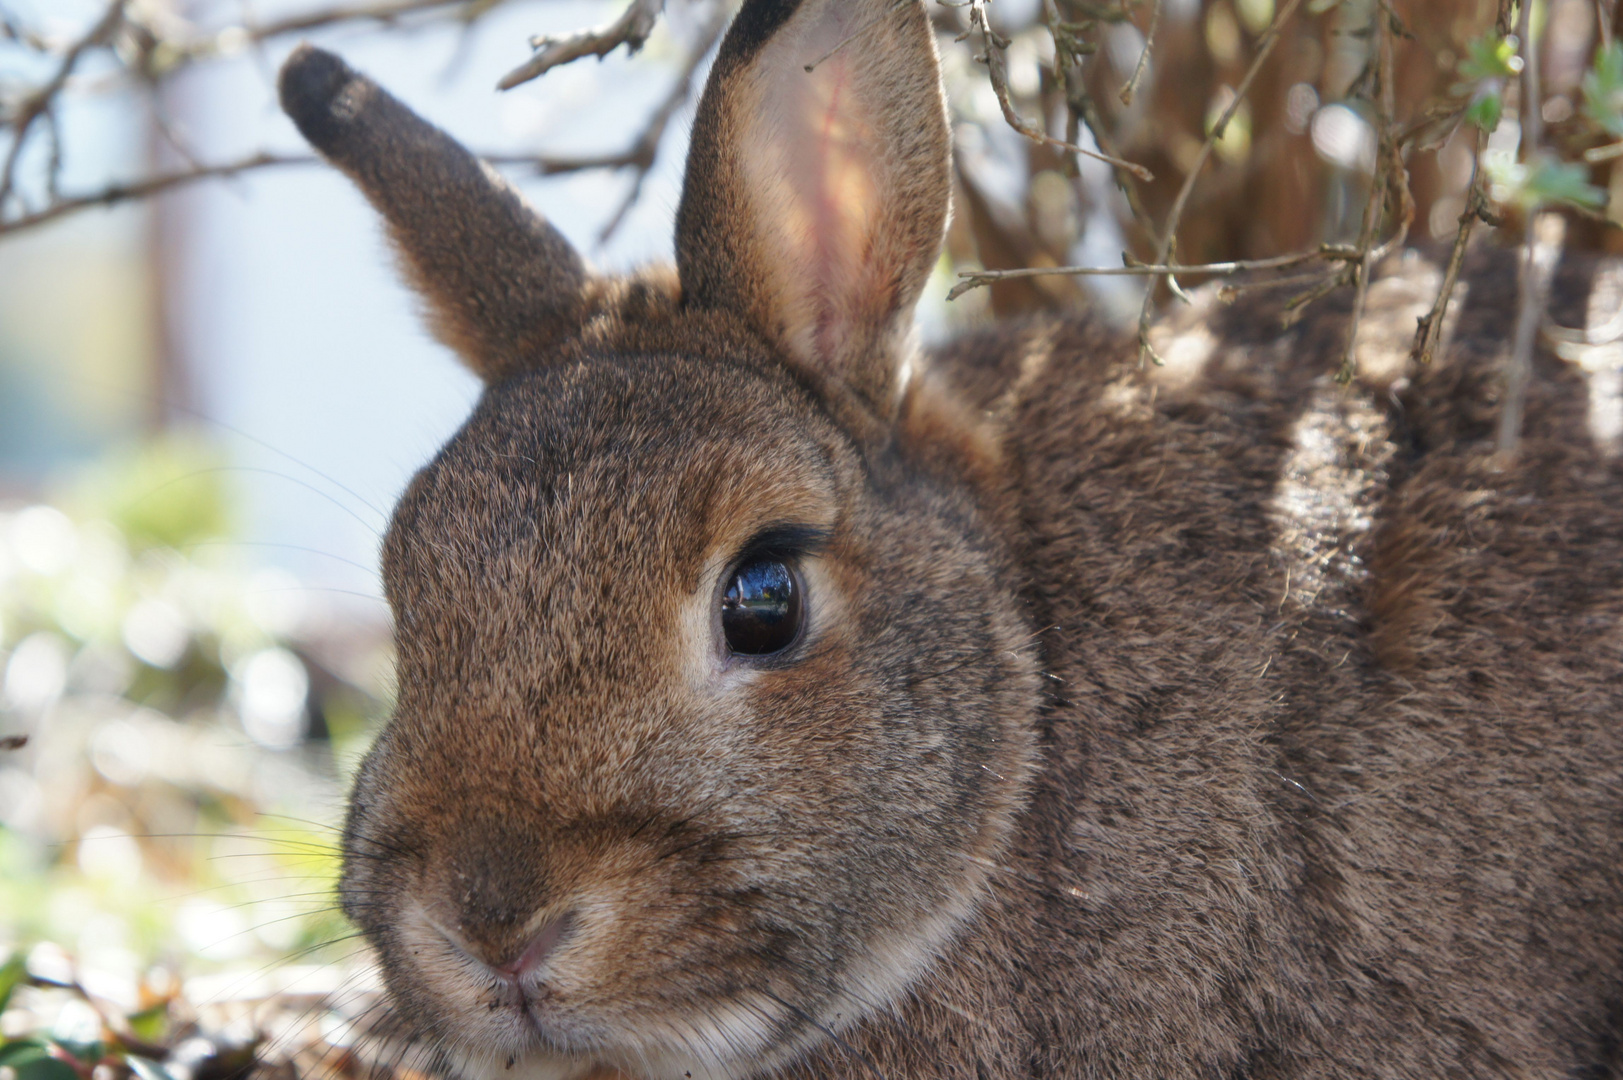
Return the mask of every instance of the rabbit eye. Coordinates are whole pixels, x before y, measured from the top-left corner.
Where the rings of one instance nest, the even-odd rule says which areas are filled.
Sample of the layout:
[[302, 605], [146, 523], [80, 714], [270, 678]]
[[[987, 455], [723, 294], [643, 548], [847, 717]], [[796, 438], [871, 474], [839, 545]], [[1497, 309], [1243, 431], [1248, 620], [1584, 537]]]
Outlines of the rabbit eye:
[[785, 562], [771, 557], [757, 557], [745, 561], [734, 571], [721, 600], [721, 626], [728, 648], [736, 655], [765, 656], [781, 652], [797, 640], [803, 619], [803, 586], [793, 568]]

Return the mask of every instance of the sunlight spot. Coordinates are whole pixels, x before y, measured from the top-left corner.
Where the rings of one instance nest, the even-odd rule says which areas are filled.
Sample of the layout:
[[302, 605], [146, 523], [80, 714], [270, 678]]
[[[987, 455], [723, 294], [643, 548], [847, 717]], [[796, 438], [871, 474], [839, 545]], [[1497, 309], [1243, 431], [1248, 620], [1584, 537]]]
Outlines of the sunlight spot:
[[0, 824], [19, 833], [30, 833], [43, 823], [44, 799], [42, 789], [32, 775], [21, 769], [6, 767], [0, 769]]
[[32, 506], [17, 514], [11, 523], [10, 544], [18, 559], [24, 567], [41, 576], [52, 577], [66, 570], [74, 561], [78, 538], [76, 527], [62, 512], [47, 506]]
[[153, 741], [130, 720], [122, 719], [109, 722], [97, 729], [90, 742], [89, 751], [92, 765], [102, 777], [115, 785], [133, 787], [145, 780], [152, 765]]
[[[1385, 391], [1393, 389], [1408, 373], [1411, 351], [1418, 321], [1430, 311], [1442, 278], [1441, 269], [1415, 253], [1406, 253], [1402, 258], [1401, 271], [1382, 277], [1370, 285], [1354, 345], [1354, 360], [1359, 381], [1370, 387]], [[1445, 324], [1443, 339], [1445, 343], [1463, 305], [1465, 285], [1462, 281], [1457, 287]]]
[[4, 696], [6, 704], [24, 714], [38, 714], [55, 703], [65, 689], [69, 656], [68, 644], [62, 637], [49, 631], [39, 631], [24, 639], [13, 652], [5, 671]]
[[288, 637], [296, 631], [305, 617], [309, 606], [306, 592], [292, 574], [279, 568], [265, 568], [254, 573], [249, 579], [245, 589], [244, 602], [248, 615], [261, 630], [275, 637]]
[[1311, 140], [1316, 151], [1322, 159], [1343, 169], [1369, 173], [1374, 171], [1377, 144], [1375, 132], [1371, 125], [1349, 107], [1338, 103], [1323, 107], [1314, 114], [1310, 126]]
[[231, 960], [242, 956], [252, 949], [253, 942], [244, 918], [239, 910], [205, 899], [192, 899], [182, 906], [176, 926], [187, 945], [197, 956], [211, 960]]
[[1351, 602], [1366, 573], [1356, 551], [1359, 543], [1373, 526], [1372, 499], [1378, 477], [1358, 459], [1358, 449], [1384, 440], [1384, 421], [1366, 401], [1347, 395], [1326, 377], [1316, 387], [1310, 404], [1291, 427], [1291, 447], [1282, 463], [1271, 506], [1276, 533], [1274, 548], [1284, 559], [1280, 605], [1298, 609], [1325, 604], [1334, 609]]
[[1307, 132], [1313, 116], [1320, 104], [1320, 99], [1316, 90], [1310, 83], [1300, 82], [1292, 86], [1287, 94], [1284, 122], [1287, 131], [1295, 136]]
[[1596, 277], [1590, 292], [1585, 329], [1580, 340], [1557, 340], [1555, 350], [1561, 358], [1578, 366], [1584, 374], [1588, 390], [1587, 428], [1598, 449], [1606, 457], [1616, 456], [1623, 447], [1623, 264], [1607, 265]]
[[126, 648], [138, 659], [154, 668], [167, 669], [174, 667], [184, 656], [190, 641], [190, 635], [184, 614], [173, 604], [164, 599], [150, 598], [135, 604], [123, 619], [122, 636]]
[[80, 837], [78, 849], [78, 866], [87, 876], [114, 885], [128, 886], [135, 883], [140, 877], [143, 861], [138, 843], [128, 833], [114, 827], [102, 825], [90, 828]]
[[325, 1043], [335, 1047], [347, 1047], [353, 1044], [356, 1038], [356, 1032], [354, 1024], [336, 1012], [328, 1011], [321, 1016], [320, 1028]]
[[52, 1026], [52, 1036], [59, 1041], [84, 1045], [96, 1042], [101, 1038], [102, 1022], [100, 1016], [88, 1002], [73, 998], [64, 1003]]
[[1205, 326], [1198, 323], [1169, 340], [1152, 340], [1163, 361], [1163, 365], [1150, 370], [1150, 376], [1167, 389], [1180, 390], [1187, 388], [1200, 378], [1216, 350], [1219, 339]]
[[272, 750], [289, 750], [299, 743], [305, 732], [305, 707], [309, 689], [308, 674], [299, 658], [285, 648], [270, 648], [249, 655], [233, 672], [237, 687], [244, 731], [258, 744]]
[[38, 944], [29, 951], [26, 963], [29, 974], [41, 980], [60, 983], [71, 983], [74, 974], [72, 962], [63, 948], [54, 942], [46, 941]]

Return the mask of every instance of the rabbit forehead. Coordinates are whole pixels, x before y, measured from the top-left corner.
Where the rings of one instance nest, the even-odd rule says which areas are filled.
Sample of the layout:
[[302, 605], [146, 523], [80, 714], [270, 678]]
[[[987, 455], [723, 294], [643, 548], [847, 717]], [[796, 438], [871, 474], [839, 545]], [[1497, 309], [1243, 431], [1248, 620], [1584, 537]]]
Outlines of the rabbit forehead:
[[606, 659], [630, 662], [634, 644], [610, 640], [617, 606], [656, 633], [682, 599], [710, 588], [712, 579], [754, 534], [776, 525], [835, 528], [843, 507], [861, 501], [862, 471], [854, 450], [795, 383], [765, 374], [685, 359], [609, 358], [536, 374], [489, 390], [473, 417], [404, 495], [385, 544], [384, 573], [404, 652], [420, 636], [427, 654], [466, 655], [470, 649], [508, 651], [538, 634], [551, 638], [589, 631]]

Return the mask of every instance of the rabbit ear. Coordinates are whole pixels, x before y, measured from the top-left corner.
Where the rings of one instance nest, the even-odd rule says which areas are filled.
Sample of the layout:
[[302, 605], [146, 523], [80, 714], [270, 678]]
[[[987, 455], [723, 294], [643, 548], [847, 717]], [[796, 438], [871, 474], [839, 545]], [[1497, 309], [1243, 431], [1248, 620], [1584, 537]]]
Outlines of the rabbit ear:
[[334, 55], [305, 45], [297, 49], [282, 68], [279, 85], [282, 107], [313, 146], [354, 181], [384, 217], [412, 284], [426, 301], [431, 327], [485, 382], [495, 382], [537, 363], [549, 348], [580, 328], [586, 314], [589, 272], [582, 258], [552, 226], [500, 177], [461, 146]]
[[747, 0], [719, 52], [697, 114], [677, 226], [677, 259], [686, 303], [737, 312], [819, 379], [854, 390], [882, 417], [894, 414], [901, 346], [910, 331], [914, 306], [940, 251], [949, 208], [949, 135], [934, 38], [922, 0]]

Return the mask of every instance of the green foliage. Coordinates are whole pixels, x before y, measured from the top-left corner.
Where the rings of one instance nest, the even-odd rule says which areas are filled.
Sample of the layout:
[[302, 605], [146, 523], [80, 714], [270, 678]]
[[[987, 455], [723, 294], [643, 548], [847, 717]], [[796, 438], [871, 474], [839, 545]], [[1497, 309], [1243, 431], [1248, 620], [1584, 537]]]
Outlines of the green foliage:
[[226, 460], [217, 448], [198, 438], [182, 434], [171, 434], [109, 457], [82, 477], [67, 500], [68, 509], [85, 509], [106, 517], [136, 552], [157, 548], [184, 550], [199, 543], [222, 539], [232, 534], [232, 516], [225, 482]]
[[1546, 152], [1542, 152], [1529, 162], [1517, 162], [1508, 154], [1487, 154], [1484, 163], [1491, 181], [1493, 199], [1500, 204], [1529, 212], [1536, 208], [1563, 205], [1590, 210], [1603, 209], [1608, 201], [1606, 191], [1588, 182], [1588, 168], [1581, 163], [1563, 162]]
[[1613, 137], [1623, 138], [1623, 41], [1613, 43], [1609, 49], [1598, 49], [1592, 68], [1584, 75], [1582, 86], [1584, 101], [1584, 115]]
[[13, 1069], [17, 1080], [81, 1080], [78, 1070], [64, 1058], [69, 1053], [64, 1049], [61, 1057], [52, 1052], [59, 1045], [40, 1038], [26, 1038], [12, 1041], [0, 1046], [0, 1067]]
[[1523, 59], [1518, 55], [1519, 41], [1514, 34], [1501, 38], [1491, 32], [1471, 42], [1457, 69], [1463, 81], [1454, 86], [1455, 96], [1469, 96], [1470, 102], [1465, 113], [1466, 121], [1489, 133], [1496, 129], [1502, 117], [1505, 81], [1522, 71]]
[[11, 955], [0, 967], [0, 1013], [4, 1012], [16, 988], [26, 976], [25, 958], [19, 953]]
[[[174, 1080], [163, 1063], [175, 1042], [199, 1030], [185, 987], [193, 976], [252, 979], [297, 950], [316, 963], [336, 958], [322, 946], [348, 937], [348, 929], [331, 903], [338, 866], [333, 831], [276, 814], [316, 816], [338, 803], [340, 765], [357, 757], [381, 708], [378, 684], [308, 676], [304, 632], [331, 630], [299, 614], [299, 583], [283, 571], [253, 566], [233, 543], [223, 454], [199, 440], [178, 436], [133, 449], [88, 470], [52, 504], [0, 509], [0, 734], [28, 732], [25, 748], [0, 754], [0, 769], [14, 790], [36, 793], [28, 816], [7, 809], [0, 828], [0, 1008], [15, 1039], [0, 1041], [6, 1080], [88, 1080], [102, 1063], [127, 1080]], [[256, 728], [250, 693], [255, 662], [268, 657], [296, 689], [282, 728]], [[304, 708], [318, 712], [331, 743], [305, 738]], [[74, 982], [93, 987], [100, 1009], [124, 1009], [122, 1021], [97, 1016]]]

